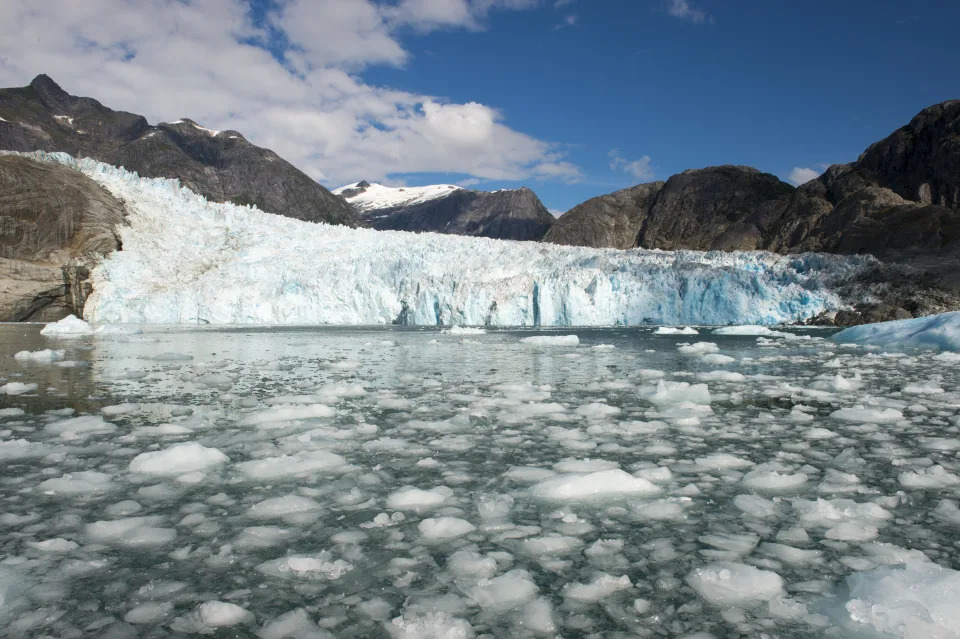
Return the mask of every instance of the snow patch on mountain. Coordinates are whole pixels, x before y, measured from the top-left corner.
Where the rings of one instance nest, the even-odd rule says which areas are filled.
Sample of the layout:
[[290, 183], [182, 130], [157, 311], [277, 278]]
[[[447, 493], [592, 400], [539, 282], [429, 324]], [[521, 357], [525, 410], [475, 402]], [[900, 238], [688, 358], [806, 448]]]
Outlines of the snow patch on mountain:
[[314, 224], [265, 213], [251, 207], [210, 202], [170, 179], [146, 179], [116, 167], [88, 159], [76, 160], [66, 154], [26, 153], [37, 160], [72, 165], [126, 203], [129, 225], [118, 229], [124, 249], [110, 255], [93, 271], [94, 290], [85, 307], [86, 320], [111, 323], [338, 324], [580, 325], [693, 324], [772, 324], [806, 318], [842, 303], [831, 287], [840, 280], [858, 275], [873, 259], [812, 254], [786, 256], [760, 252], [715, 252], [594, 249], [432, 234], [415, 234]]
[[390, 187], [375, 183], [367, 183], [363, 181], [333, 189], [333, 193], [344, 196], [346, 200], [362, 213], [383, 209], [415, 205], [445, 197], [461, 189], [459, 186], [446, 184], [424, 186], [420, 187]]

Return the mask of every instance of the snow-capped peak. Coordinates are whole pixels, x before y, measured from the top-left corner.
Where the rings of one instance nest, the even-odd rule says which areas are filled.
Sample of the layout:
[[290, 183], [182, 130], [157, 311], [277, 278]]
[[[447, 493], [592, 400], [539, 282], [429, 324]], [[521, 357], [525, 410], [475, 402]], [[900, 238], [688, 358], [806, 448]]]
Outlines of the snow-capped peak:
[[461, 189], [459, 186], [446, 184], [424, 186], [420, 187], [390, 187], [375, 183], [361, 182], [345, 185], [333, 190], [333, 193], [341, 195], [361, 212], [418, 204], [432, 200], [445, 197]]
[[197, 129], [206, 133], [212, 137], [218, 135], [222, 131], [210, 129], [202, 126], [191, 120], [187, 119], [180, 119], [169, 124], [173, 125], [182, 124], [187, 124], [192, 126]]

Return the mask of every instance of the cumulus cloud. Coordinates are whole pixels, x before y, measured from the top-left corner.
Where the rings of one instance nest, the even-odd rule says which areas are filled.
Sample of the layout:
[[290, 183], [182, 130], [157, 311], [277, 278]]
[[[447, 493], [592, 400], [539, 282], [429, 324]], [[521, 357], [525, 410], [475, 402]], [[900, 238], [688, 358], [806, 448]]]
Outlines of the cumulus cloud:
[[334, 186], [361, 178], [384, 181], [393, 173], [450, 172], [484, 180], [543, 179], [575, 180], [580, 173], [555, 145], [510, 128], [495, 108], [475, 102], [451, 103], [439, 97], [367, 84], [358, 73], [372, 65], [404, 66], [411, 59], [396, 33], [458, 28], [479, 29], [491, 11], [530, 9], [538, 0], [404, 0], [388, 4], [365, 0], [289, 0], [273, 5], [263, 20], [253, 22], [246, 0], [33, 0], [0, 4], [0, 86], [21, 86], [40, 73], [47, 73], [71, 93], [95, 97], [108, 106], [144, 114], [152, 123], [189, 117], [213, 129], [237, 129], [254, 143], [272, 149], [315, 178]]
[[609, 152], [611, 170], [622, 171], [630, 175], [639, 181], [648, 181], [654, 179], [655, 173], [651, 164], [651, 159], [648, 155], [644, 155], [636, 160], [628, 160], [621, 156], [618, 150], [614, 149]]
[[787, 179], [787, 181], [795, 186], [799, 186], [819, 177], [822, 173], [822, 170], [818, 170], [806, 167], [793, 167]]
[[710, 17], [703, 11], [692, 6], [688, 0], [668, 0], [667, 9], [668, 14], [674, 17], [690, 21], [697, 24], [709, 21]]

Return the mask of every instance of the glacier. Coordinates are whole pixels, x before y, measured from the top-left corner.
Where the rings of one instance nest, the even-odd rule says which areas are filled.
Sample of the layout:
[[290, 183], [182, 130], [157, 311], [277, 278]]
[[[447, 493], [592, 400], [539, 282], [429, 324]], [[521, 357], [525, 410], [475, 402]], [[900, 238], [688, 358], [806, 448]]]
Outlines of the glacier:
[[335, 324], [372, 324], [558, 326], [775, 324], [803, 319], [844, 305], [835, 288], [872, 265], [873, 258], [816, 254], [784, 255], [762, 252], [716, 252], [595, 249], [455, 236], [355, 229], [303, 222], [228, 203], [213, 203], [181, 186], [178, 180], [141, 178], [135, 173], [86, 158], [76, 159], [61, 153], [24, 153], [37, 160], [73, 166], [126, 203], [129, 225], [118, 229], [124, 249], [107, 257], [93, 270], [93, 291], [83, 312], [86, 320], [101, 323], [181, 324], [186, 323], [298, 325]]

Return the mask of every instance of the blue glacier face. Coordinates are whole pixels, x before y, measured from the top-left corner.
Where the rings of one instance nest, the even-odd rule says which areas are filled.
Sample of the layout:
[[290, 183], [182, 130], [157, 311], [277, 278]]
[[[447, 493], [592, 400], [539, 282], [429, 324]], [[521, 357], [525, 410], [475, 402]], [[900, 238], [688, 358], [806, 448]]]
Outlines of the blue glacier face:
[[84, 314], [95, 322], [253, 324], [425, 324], [591, 326], [654, 324], [772, 324], [802, 319], [842, 304], [831, 285], [867, 267], [869, 258], [809, 254], [789, 256], [760, 252], [714, 252], [594, 249], [440, 235], [374, 231], [307, 223], [229, 204], [211, 203], [172, 180], [140, 178], [134, 173], [87, 159], [77, 160], [62, 154], [35, 153], [36, 159], [73, 165], [127, 203], [130, 225], [119, 230], [124, 249], [104, 259], [94, 272], [94, 290]]

